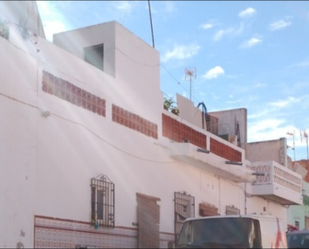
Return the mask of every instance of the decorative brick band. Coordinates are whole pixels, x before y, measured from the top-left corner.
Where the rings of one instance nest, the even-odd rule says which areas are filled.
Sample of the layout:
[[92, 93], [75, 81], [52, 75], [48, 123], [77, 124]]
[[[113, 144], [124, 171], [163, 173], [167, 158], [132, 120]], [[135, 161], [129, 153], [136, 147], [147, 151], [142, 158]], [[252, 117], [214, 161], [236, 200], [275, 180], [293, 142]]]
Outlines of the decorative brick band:
[[218, 141], [212, 138], [210, 138], [210, 152], [222, 157], [228, 160], [241, 162], [242, 160], [242, 154], [241, 152]]
[[129, 128], [139, 132], [147, 136], [152, 137], [156, 139], [158, 139], [158, 129], [157, 124], [151, 122], [141, 117], [122, 108], [113, 104], [112, 107], [112, 121], [125, 126]]
[[202, 133], [197, 131], [190, 127], [164, 114], [162, 114], [162, 135], [174, 141], [181, 142], [185, 140], [201, 148], [206, 149], [206, 135]]
[[45, 71], [43, 71], [42, 90], [47, 93], [54, 95], [73, 104], [93, 112], [101, 116], [105, 117], [106, 113], [106, 101], [68, 82]]

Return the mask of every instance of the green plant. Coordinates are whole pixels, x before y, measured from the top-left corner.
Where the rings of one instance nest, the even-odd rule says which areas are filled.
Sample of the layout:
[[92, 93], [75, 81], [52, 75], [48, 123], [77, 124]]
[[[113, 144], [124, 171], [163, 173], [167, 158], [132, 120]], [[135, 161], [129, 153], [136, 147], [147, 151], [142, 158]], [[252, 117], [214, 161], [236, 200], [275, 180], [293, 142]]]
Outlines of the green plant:
[[179, 114], [179, 110], [177, 106], [175, 106], [175, 101], [171, 98], [164, 98], [164, 102], [163, 106], [165, 110], [169, 110], [168, 111], [173, 113], [173, 114], [177, 115]]

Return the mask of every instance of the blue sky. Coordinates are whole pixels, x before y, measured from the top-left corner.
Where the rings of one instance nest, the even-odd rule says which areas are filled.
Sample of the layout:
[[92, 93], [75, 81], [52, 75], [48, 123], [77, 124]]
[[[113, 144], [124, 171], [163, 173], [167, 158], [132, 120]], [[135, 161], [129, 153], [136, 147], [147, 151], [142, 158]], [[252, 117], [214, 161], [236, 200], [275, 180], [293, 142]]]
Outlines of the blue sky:
[[[209, 111], [243, 108], [248, 109], [248, 142], [278, 139], [285, 136], [288, 140], [288, 145], [293, 147], [293, 136], [286, 133], [294, 133], [296, 160], [307, 159], [307, 148], [305, 138], [299, 134], [305, 131], [309, 134], [309, 1], [167, 1], [150, 1], [152, 14], [155, 48], [160, 52], [161, 64], [161, 89], [165, 96], [176, 99], [176, 93], [190, 98], [190, 81], [184, 77], [185, 68], [191, 70], [196, 69], [196, 77], [192, 82], [191, 94], [195, 105], [203, 101]], [[115, 20], [152, 46], [152, 39], [148, 5], [148, 1], [37, 1], [47, 39], [52, 42], [52, 34]], [[290, 148], [287, 153], [294, 159], [294, 151]]]

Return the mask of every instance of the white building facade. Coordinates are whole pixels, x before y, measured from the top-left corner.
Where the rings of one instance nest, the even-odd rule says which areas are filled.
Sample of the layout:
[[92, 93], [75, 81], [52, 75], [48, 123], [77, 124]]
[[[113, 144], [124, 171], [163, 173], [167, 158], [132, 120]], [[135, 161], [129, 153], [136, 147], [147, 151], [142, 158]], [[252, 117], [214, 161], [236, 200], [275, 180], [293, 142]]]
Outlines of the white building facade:
[[[287, 223], [287, 205], [298, 205], [302, 203], [301, 176], [276, 162], [251, 162], [247, 160], [245, 150], [185, 119], [163, 109], [163, 95], [160, 89], [160, 57], [157, 51], [115, 21], [54, 35], [54, 45], [30, 32], [27, 39], [23, 39], [13, 28], [8, 39], [0, 37], [0, 111], [2, 119], [0, 127], [1, 148], [0, 201], [2, 205], [0, 212], [0, 247], [35, 247], [42, 248], [81, 247], [142, 248], [167, 247], [167, 242], [173, 240], [178, 233], [185, 218], [212, 215], [263, 213], [275, 215]], [[264, 172], [265, 176], [253, 176], [254, 172]]]

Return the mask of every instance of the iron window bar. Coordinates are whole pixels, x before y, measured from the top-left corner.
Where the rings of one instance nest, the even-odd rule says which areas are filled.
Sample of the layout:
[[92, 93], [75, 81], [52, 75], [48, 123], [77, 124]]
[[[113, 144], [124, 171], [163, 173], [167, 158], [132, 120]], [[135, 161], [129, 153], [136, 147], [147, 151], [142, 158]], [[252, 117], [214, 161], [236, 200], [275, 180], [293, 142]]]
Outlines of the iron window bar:
[[98, 176], [91, 179], [91, 223], [97, 230], [101, 226], [114, 228], [115, 226], [115, 187], [114, 183], [110, 181], [108, 177], [102, 174], [98, 175]]

